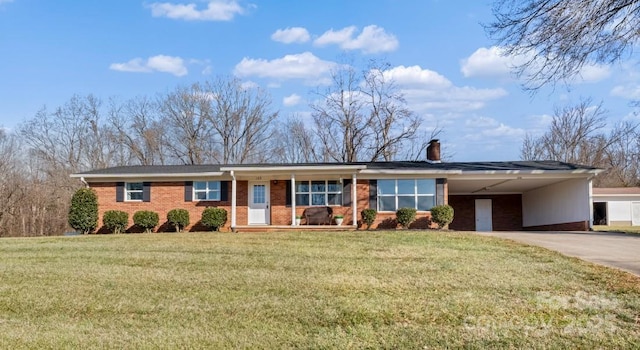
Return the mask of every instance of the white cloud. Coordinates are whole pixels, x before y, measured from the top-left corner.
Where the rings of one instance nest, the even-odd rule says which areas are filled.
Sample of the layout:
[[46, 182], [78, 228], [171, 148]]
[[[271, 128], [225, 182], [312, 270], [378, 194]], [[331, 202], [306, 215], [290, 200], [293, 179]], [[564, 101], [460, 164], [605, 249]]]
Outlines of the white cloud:
[[298, 95], [294, 93], [294, 94], [291, 95], [283, 98], [283, 105], [288, 107], [296, 105], [300, 103], [301, 101], [301, 96]]
[[501, 88], [487, 89], [481, 89], [465, 86], [456, 86], [447, 78], [436, 72], [416, 65], [408, 67], [398, 66], [383, 72], [384, 78], [390, 78], [400, 89], [412, 109], [419, 112], [433, 112], [434, 110], [456, 112], [475, 110], [483, 108], [488, 101], [507, 96], [507, 91]]
[[[513, 78], [512, 72], [515, 67], [522, 65], [531, 61], [534, 66], [536, 65], [535, 59], [532, 54], [522, 55], [507, 55], [503, 47], [493, 46], [489, 48], [482, 47], [478, 49], [467, 58], [461, 60], [461, 71], [465, 77], [495, 78], [500, 79], [506, 79]], [[600, 81], [609, 77], [610, 73], [609, 67], [601, 65], [585, 65], [569, 83], [587, 83]], [[526, 71], [524, 76], [528, 75]]]
[[392, 34], [387, 33], [384, 29], [375, 25], [370, 25], [363, 28], [362, 32], [358, 36], [354, 38], [357, 28], [353, 26], [348, 27], [335, 31], [332, 29], [327, 31], [315, 40], [314, 44], [318, 46], [323, 46], [333, 44], [340, 46], [343, 50], [360, 50], [365, 54], [395, 51], [399, 45], [397, 38]]
[[461, 61], [461, 71], [465, 77], [478, 77], [501, 78], [510, 78], [512, 68], [517, 65], [524, 63], [528, 59], [524, 56], [508, 56], [504, 54], [504, 48], [493, 46], [489, 48], [482, 47], [478, 49], [467, 58]]
[[198, 9], [195, 3], [182, 4], [164, 3], [153, 3], [147, 6], [151, 8], [152, 16], [157, 17], [165, 17], [173, 19], [178, 19], [190, 21], [198, 20], [203, 21], [230, 21], [238, 14], [243, 14], [245, 11], [236, 0], [214, 0], [208, 2], [206, 9]]
[[300, 54], [287, 55], [283, 57], [272, 60], [244, 58], [235, 66], [234, 73], [239, 76], [243, 77], [248, 76], [256, 76], [265, 78], [288, 79], [319, 79], [326, 75], [336, 64], [333, 62], [322, 60], [309, 52], [305, 52]]
[[609, 77], [611, 73], [609, 66], [599, 65], [584, 65], [573, 81], [575, 83], [582, 83], [580, 82], [588, 83], [597, 82], [605, 79]]
[[157, 55], [148, 58], [147, 60], [140, 58], [136, 58], [124, 63], [112, 63], [109, 68], [113, 70], [127, 72], [142, 72], [149, 73], [155, 71], [169, 73], [178, 76], [183, 76], [189, 73], [184, 64], [184, 59], [177, 57], [162, 55]]
[[310, 37], [309, 33], [306, 28], [300, 27], [291, 27], [284, 29], [279, 29], [271, 35], [271, 39], [275, 41], [280, 42], [287, 44], [294, 43], [303, 43], [309, 41]]
[[634, 84], [628, 85], [620, 85], [616, 86], [611, 90], [610, 94], [613, 96], [620, 97], [625, 99], [634, 100], [640, 100], [640, 85]]
[[466, 133], [464, 139], [472, 141], [483, 141], [486, 146], [493, 147], [490, 145], [498, 144], [502, 144], [515, 141], [520, 142], [526, 134], [526, 130], [509, 126], [493, 118], [481, 116], [475, 116], [464, 121], [464, 124]]
[[241, 83], [241, 87], [243, 90], [247, 90], [256, 89], [260, 87], [256, 82], [250, 81], [244, 81]]
[[408, 67], [402, 65], [390, 69], [382, 73], [386, 79], [391, 79], [397, 84], [405, 86], [426, 86], [444, 88], [449, 87], [453, 85], [448, 79], [436, 72], [427, 69], [423, 69], [419, 66], [416, 65]]

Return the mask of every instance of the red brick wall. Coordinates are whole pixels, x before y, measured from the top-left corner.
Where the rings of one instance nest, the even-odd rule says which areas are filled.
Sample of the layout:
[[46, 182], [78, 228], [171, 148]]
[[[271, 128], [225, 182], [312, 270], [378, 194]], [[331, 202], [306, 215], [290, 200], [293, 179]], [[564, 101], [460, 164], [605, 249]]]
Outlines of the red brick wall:
[[587, 221], [581, 221], [579, 222], [565, 223], [557, 224], [536, 226], [528, 227], [524, 227], [524, 230], [539, 231], [589, 231], [589, 225]]
[[449, 196], [449, 204], [454, 208], [454, 220], [450, 225], [450, 229], [464, 231], [475, 231], [475, 199], [492, 199], [492, 210], [493, 230], [498, 231], [515, 231], [522, 230], [522, 198], [520, 194], [510, 194], [508, 195], [453, 195]]
[[[149, 210], [157, 212], [160, 217], [160, 226], [155, 231], [170, 231], [174, 230], [166, 224], [166, 216], [169, 210], [178, 208], [189, 210], [191, 224], [185, 229], [196, 231], [207, 229], [198, 224], [204, 209], [208, 206], [224, 208], [228, 213], [228, 219], [223, 229], [229, 230], [231, 222], [231, 184], [228, 185], [228, 201], [199, 201], [185, 202], [184, 197], [184, 181], [178, 182], [155, 182], [151, 183], [150, 202], [116, 202], [116, 182], [100, 183], [91, 183], [91, 187], [97, 192], [99, 208], [99, 227], [102, 227], [102, 218], [105, 211], [110, 210], [121, 210], [129, 213], [129, 227], [133, 226], [133, 214], [140, 210]], [[270, 190], [271, 225], [291, 225], [291, 207], [286, 205], [286, 187], [287, 181], [270, 181]], [[236, 224], [240, 226], [248, 224], [248, 181], [237, 181], [237, 193]], [[358, 180], [356, 189], [357, 193], [357, 211], [355, 216], [359, 226], [362, 226], [360, 215], [360, 211], [369, 207], [369, 180]], [[396, 228], [395, 213], [378, 213], [372, 228]], [[340, 214], [344, 215], [343, 225], [353, 225], [352, 205], [332, 207], [334, 215]], [[416, 222], [412, 223], [411, 228], [423, 228], [434, 227], [429, 220], [430, 213], [418, 213]], [[296, 210], [296, 215], [301, 215], [306, 207], [300, 205]], [[449, 190], [445, 184], [445, 191]], [[100, 232], [107, 232], [101, 228]]]
[[[129, 228], [133, 227], [133, 216], [136, 211], [143, 210], [149, 210], [157, 212], [160, 218], [160, 225], [155, 231], [173, 231], [174, 229], [165, 224], [168, 211], [178, 208], [188, 210], [191, 224], [185, 230], [206, 230], [206, 228], [198, 225], [202, 212], [207, 206], [224, 208], [228, 213], [228, 219], [223, 229], [229, 229], [231, 218], [231, 185], [228, 186], [228, 201], [198, 201], [186, 202], [184, 198], [184, 181], [181, 182], [152, 182], [150, 193], [150, 202], [116, 202], [116, 183], [90, 183], [91, 187], [96, 191], [98, 198], [99, 222], [98, 221], [99, 232], [107, 232], [102, 226], [102, 218], [105, 211], [110, 210], [121, 210], [129, 213]], [[247, 222], [247, 192], [248, 186], [246, 181], [237, 181], [237, 223]]]

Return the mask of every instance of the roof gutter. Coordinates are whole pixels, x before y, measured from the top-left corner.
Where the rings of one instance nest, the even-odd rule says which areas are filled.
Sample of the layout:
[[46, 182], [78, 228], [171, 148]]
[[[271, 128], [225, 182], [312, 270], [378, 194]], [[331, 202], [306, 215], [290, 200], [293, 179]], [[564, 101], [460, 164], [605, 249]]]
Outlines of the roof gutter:
[[366, 165], [334, 165], [328, 166], [324, 165], [320, 166], [311, 166], [307, 165], [297, 166], [294, 165], [290, 166], [275, 166], [271, 167], [267, 166], [253, 167], [221, 167], [220, 171], [252, 172], [278, 171], [282, 172], [301, 171], [316, 171], [329, 170], [333, 171], [340, 170], [359, 170], [366, 169]]
[[153, 174], [149, 173], [131, 174], [72, 174], [69, 176], [73, 178], [90, 179], [118, 178], [174, 178], [197, 177], [213, 177], [222, 176], [224, 172], [200, 172], [196, 173], [160, 174], [157, 173]]

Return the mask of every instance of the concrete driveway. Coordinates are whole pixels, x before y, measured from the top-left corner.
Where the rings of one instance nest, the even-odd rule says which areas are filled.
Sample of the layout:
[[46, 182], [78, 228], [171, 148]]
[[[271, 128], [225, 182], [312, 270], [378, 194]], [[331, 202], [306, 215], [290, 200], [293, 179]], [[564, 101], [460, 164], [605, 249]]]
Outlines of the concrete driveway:
[[599, 264], [621, 269], [640, 276], [640, 235], [597, 232], [557, 232], [477, 232], [479, 234], [505, 238], [532, 245], [540, 246], [548, 249], [557, 251], [563, 254]]

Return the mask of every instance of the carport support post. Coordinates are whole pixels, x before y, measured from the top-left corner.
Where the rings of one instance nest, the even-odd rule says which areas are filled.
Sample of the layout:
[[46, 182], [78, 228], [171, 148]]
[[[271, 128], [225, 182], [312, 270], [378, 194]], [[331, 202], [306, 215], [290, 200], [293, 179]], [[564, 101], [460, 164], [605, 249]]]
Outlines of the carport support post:
[[296, 206], [295, 185], [295, 175], [291, 173], [291, 219], [292, 223], [291, 226], [296, 226]]
[[355, 173], [352, 174], [351, 190], [351, 194], [352, 198], [351, 197], [352, 208], [353, 224], [352, 222], [353, 227], [357, 229], [358, 225], [357, 200], [357, 178]]
[[237, 192], [237, 188], [236, 178], [233, 170], [232, 172], [231, 170], [230, 174], [232, 178], [232, 187], [231, 208], [231, 227], [232, 231], [235, 231], [236, 225], [236, 212]]
[[592, 178], [588, 178], [588, 188], [589, 208], [589, 221], [588, 228], [589, 226], [589, 231], [593, 231], [594, 212], [593, 201], [592, 179]]

